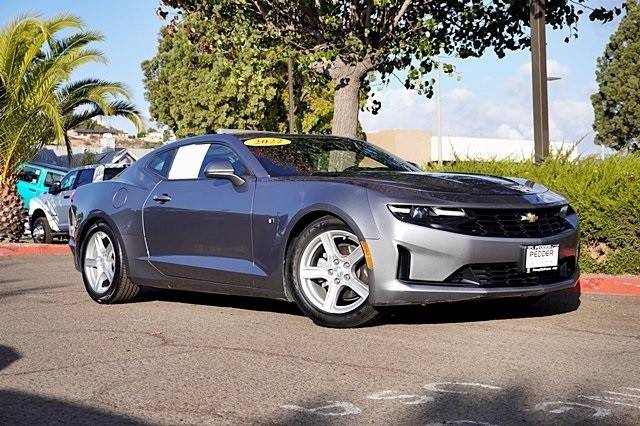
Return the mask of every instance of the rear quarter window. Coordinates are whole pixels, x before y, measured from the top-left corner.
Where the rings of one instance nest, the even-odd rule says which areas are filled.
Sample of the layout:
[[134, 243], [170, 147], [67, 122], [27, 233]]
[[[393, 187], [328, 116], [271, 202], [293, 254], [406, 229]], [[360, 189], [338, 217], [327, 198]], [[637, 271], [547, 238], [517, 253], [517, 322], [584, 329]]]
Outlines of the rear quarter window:
[[147, 168], [151, 170], [157, 174], [163, 177], [167, 178], [175, 155], [176, 149], [171, 149], [162, 152], [156, 155], [151, 159], [147, 165]]
[[126, 167], [112, 167], [108, 168], [105, 168], [103, 178], [103, 180], [110, 180], [114, 178], [118, 175], [123, 171], [124, 171]]

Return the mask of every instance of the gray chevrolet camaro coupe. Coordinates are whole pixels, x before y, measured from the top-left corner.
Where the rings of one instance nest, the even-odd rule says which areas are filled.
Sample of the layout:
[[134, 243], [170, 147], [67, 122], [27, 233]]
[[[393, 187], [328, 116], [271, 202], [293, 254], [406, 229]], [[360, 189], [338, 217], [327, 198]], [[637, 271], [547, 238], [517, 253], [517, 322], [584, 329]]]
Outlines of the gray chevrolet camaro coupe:
[[506, 297], [534, 300], [544, 294], [573, 287], [577, 280], [578, 217], [564, 198], [538, 184], [520, 179], [468, 174], [420, 172], [417, 167], [362, 141], [328, 136], [255, 134], [203, 135], [168, 144], [146, 155], [114, 179], [81, 187], [72, 195], [70, 245], [89, 296], [100, 304], [131, 301], [143, 286], [265, 297], [293, 301], [317, 324], [335, 327], [356, 327], [376, 319], [387, 305], [423, 304], [474, 299]]

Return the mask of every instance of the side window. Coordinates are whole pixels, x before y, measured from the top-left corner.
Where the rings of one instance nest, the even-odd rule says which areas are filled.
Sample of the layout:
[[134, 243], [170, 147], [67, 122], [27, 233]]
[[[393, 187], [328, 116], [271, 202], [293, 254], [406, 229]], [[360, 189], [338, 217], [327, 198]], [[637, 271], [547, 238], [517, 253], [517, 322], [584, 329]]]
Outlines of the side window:
[[156, 173], [164, 177], [168, 177], [171, 164], [176, 152], [176, 148], [171, 150], [168, 150], [161, 153], [152, 158], [147, 167], [152, 170]]
[[105, 168], [103, 178], [104, 181], [110, 180], [117, 176], [119, 174], [124, 170], [125, 170], [125, 167], [113, 167], [109, 168]]
[[87, 169], [83, 169], [78, 172], [78, 177], [77, 177], [75, 186], [76, 188], [92, 183], [95, 170], [94, 168], [91, 168]]
[[192, 144], [179, 147], [174, 157], [168, 177], [170, 180], [185, 179], [194, 179], [198, 177], [201, 167], [210, 145], [208, 144]]
[[207, 165], [213, 161], [220, 160], [228, 160], [232, 165], [236, 175], [243, 176], [249, 174], [246, 168], [242, 163], [238, 155], [232, 149], [220, 144], [211, 144], [207, 152], [201, 165], [198, 177], [203, 179], [204, 175], [204, 171]]
[[40, 169], [39, 169], [32, 167], [26, 166], [23, 170], [18, 176], [18, 180], [29, 183], [33, 184], [37, 183], [40, 175]]
[[71, 172], [70, 172], [62, 179], [60, 188], [62, 192], [63, 191], [64, 191], [72, 189], [76, 179], [78, 171], [73, 171]]
[[55, 182], [60, 181], [63, 176], [61, 174], [53, 172], [48, 172], [45, 176], [44, 186], [48, 188]]

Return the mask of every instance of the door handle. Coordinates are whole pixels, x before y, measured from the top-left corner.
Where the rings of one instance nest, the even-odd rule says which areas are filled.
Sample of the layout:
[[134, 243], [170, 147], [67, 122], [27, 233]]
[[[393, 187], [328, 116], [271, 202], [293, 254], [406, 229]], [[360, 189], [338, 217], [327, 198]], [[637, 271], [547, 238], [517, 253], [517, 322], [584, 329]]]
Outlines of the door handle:
[[70, 195], [64, 195], [63, 198], [65, 199], [69, 199], [70, 197]]
[[32, 192], [36, 192], [36, 190], [32, 188], [28, 188], [28, 191]]
[[167, 194], [163, 194], [161, 195], [155, 195], [153, 198], [153, 200], [158, 202], [162, 204], [168, 202], [172, 200], [171, 196], [170, 196]]

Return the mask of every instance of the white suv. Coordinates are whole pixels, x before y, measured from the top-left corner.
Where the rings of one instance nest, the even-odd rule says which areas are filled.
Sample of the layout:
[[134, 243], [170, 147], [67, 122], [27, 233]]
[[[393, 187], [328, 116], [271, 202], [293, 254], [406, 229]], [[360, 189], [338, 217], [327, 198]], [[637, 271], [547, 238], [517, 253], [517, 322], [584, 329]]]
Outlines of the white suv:
[[117, 164], [100, 164], [75, 168], [70, 171], [58, 182], [54, 182], [50, 187], [48, 192], [30, 200], [29, 205], [29, 224], [33, 240], [38, 243], [51, 243], [55, 237], [67, 237], [69, 230], [69, 210], [71, 202], [70, 198], [76, 188], [94, 182], [112, 179], [128, 166], [127, 165]]

